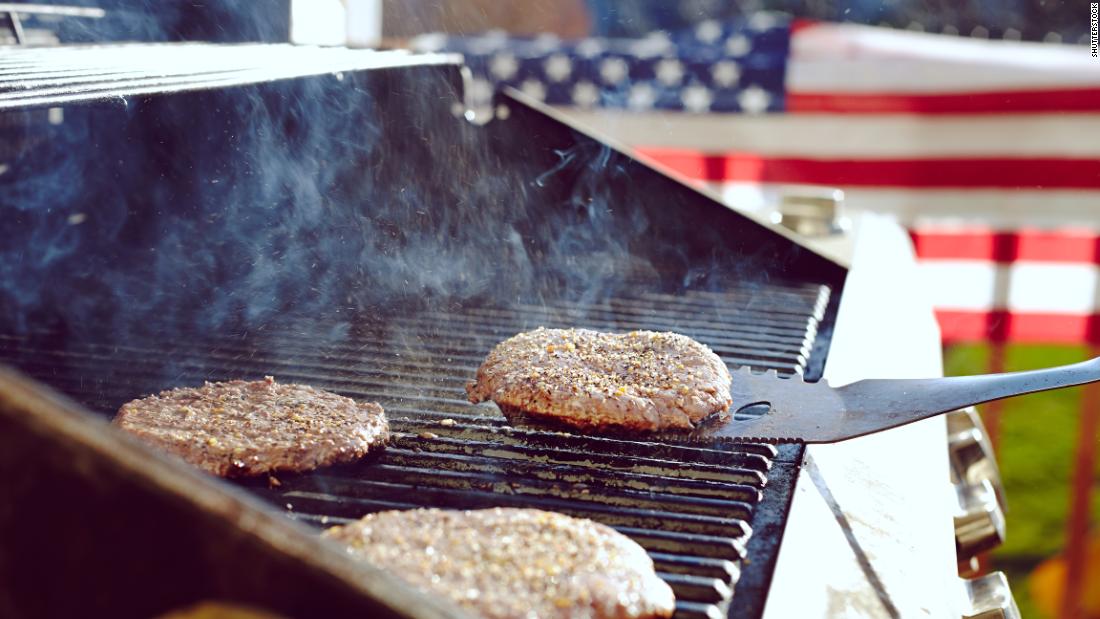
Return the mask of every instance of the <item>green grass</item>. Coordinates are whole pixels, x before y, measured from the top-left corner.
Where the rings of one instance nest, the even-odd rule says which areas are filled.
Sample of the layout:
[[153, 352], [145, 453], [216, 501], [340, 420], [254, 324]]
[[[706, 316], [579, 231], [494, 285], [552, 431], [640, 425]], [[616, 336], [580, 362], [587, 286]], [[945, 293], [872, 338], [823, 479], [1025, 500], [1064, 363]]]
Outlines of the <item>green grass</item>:
[[[1078, 425], [1081, 393], [1080, 388], [1030, 395], [1006, 401], [1001, 412], [998, 456], [1009, 505], [1006, 524], [1007, 542], [993, 554], [995, 569], [1003, 569], [1012, 581], [1012, 588], [1024, 618], [1042, 618], [1028, 595], [1027, 576], [1038, 563], [1062, 550], [1070, 497], [1069, 492]], [[1087, 358], [1088, 352], [1084, 346], [1060, 346], [1014, 345], [1006, 348], [1005, 365], [1008, 371], [1032, 369], [1076, 362]], [[952, 346], [945, 353], [945, 374], [955, 376], [988, 372], [989, 347], [985, 345]], [[1091, 515], [1100, 514], [1100, 491], [1093, 495]]]

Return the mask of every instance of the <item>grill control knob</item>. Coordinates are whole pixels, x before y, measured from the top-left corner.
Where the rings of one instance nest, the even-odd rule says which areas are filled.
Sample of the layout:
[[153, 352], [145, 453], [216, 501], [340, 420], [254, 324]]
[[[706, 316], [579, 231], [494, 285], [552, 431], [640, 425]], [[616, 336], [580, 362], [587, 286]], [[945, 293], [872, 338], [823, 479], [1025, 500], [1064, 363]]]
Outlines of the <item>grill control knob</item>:
[[977, 555], [992, 549], [1003, 543], [1005, 536], [1005, 501], [999, 473], [992, 449], [979, 416], [974, 409], [968, 408], [948, 415], [948, 442], [952, 477], [959, 503], [959, 511], [954, 519], [957, 557], [959, 564], [960, 573], [968, 573], [971, 559]]
[[949, 456], [951, 463], [952, 481], [957, 484], [976, 485], [985, 480], [989, 480], [995, 492], [998, 503], [1003, 511], [1007, 510], [1002, 482], [992, 446], [980, 417], [973, 407], [951, 413], [947, 416]]
[[998, 503], [990, 480], [983, 480], [979, 485], [961, 485], [956, 487], [961, 511], [954, 519], [957, 557], [960, 562], [966, 561], [975, 556], [999, 546], [1005, 540], [1005, 520], [1004, 513]]
[[782, 192], [777, 211], [773, 213], [772, 221], [805, 236], [812, 237], [827, 237], [842, 234], [849, 228], [849, 221], [840, 215], [840, 209], [844, 199], [844, 191], [834, 188], [810, 186], [787, 186]]
[[1003, 572], [994, 572], [985, 576], [962, 581], [966, 608], [961, 616], [964, 619], [1020, 619], [1021, 615], [1012, 595], [1007, 579]]

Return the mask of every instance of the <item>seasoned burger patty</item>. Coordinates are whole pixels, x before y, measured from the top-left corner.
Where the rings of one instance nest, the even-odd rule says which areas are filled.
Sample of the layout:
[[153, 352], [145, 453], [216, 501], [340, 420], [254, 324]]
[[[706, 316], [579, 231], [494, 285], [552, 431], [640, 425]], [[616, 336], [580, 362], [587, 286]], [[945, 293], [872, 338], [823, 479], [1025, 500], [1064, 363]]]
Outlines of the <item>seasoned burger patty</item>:
[[606, 526], [591, 521], [533, 509], [496, 508], [472, 511], [425, 509], [376, 513], [347, 525], [330, 528], [323, 535], [346, 546], [347, 553], [391, 571], [421, 590], [449, 598], [472, 614], [490, 618], [634, 618], [667, 617], [673, 613], [674, 595], [668, 585], [655, 575], [653, 563], [644, 550], [632, 540]]
[[497, 345], [478, 369], [476, 381], [466, 386], [471, 402], [495, 401], [507, 415], [518, 413], [551, 419], [583, 429], [616, 429], [651, 431], [673, 428], [686, 430], [709, 415], [729, 409], [731, 376], [721, 359], [707, 347], [683, 335], [664, 332], [636, 331], [625, 334], [611, 334], [582, 329], [540, 329], [515, 336]]
[[381, 406], [374, 403], [362, 403], [328, 392], [297, 384], [277, 384], [271, 376], [261, 381], [235, 381], [211, 383], [195, 388], [179, 388], [130, 402], [122, 406], [114, 421], [117, 426], [170, 453], [218, 476], [247, 476], [279, 471], [306, 471], [322, 466], [358, 459], [389, 438], [388, 424]]

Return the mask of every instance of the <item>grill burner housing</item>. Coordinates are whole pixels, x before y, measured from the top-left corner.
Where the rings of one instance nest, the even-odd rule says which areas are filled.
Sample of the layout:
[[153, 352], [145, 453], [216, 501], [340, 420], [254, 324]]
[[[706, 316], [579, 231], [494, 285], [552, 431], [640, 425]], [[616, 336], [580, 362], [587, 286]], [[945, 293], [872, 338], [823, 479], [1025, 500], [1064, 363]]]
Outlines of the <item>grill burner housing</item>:
[[[647, 549], [678, 596], [677, 616], [760, 616], [803, 448], [745, 443], [700, 446], [511, 428], [492, 406], [465, 403], [462, 386], [494, 343], [536, 326], [674, 330], [705, 342], [728, 363], [820, 377], [844, 277], [842, 268], [517, 98], [501, 95], [498, 118], [481, 127], [461, 120], [461, 79], [457, 66], [440, 61], [385, 67], [375, 55], [364, 64], [374, 67], [313, 76], [168, 93], [64, 107], [64, 122], [38, 127], [47, 137], [12, 162], [0, 208], [17, 214], [1, 225], [6, 238], [26, 239], [19, 255], [54, 257], [18, 264], [0, 296], [0, 359], [107, 416], [127, 400], [170, 387], [267, 374], [383, 403], [397, 433], [392, 447], [355, 465], [238, 484], [308, 524], [332, 524], [376, 510], [427, 505], [468, 508], [502, 505], [531, 506], [592, 518], [630, 535]], [[79, 184], [51, 195], [42, 193], [74, 170]]]

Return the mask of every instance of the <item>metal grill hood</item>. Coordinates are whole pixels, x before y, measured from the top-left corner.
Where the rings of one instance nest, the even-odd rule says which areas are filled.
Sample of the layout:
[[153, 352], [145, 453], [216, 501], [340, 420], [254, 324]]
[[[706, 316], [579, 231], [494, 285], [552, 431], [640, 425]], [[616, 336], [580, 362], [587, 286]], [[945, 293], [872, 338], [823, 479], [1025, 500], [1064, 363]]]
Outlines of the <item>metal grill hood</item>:
[[[731, 365], [749, 364], [820, 377], [846, 270], [783, 234], [753, 221], [512, 94], [498, 96], [494, 119], [481, 126], [463, 120], [461, 68], [453, 62], [358, 52], [271, 47], [269, 60], [249, 69], [239, 56], [263, 60], [262, 48], [218, 47], [238, 78], [223, 83], [187, 70], [173, 82], [117, 78], [29, 87], [4, 126], [20, 143], [0, 181], [1, 234], [24, 242], [0, 250], [8, 276], [0, 284], [0, 351], [6, 361], [107, 415], [123, 400], [182, 383], [269, 374], [383, 400], [405, 434], [381, 462], [366, 463], [376, 478], [308, 476], [279, 492], [251, 489], [314, 520], [348, 517], [374, 509], [428, 503], [470, 507], [528, 500], [546, 507], [610, 520], [644, 542], [680, 595], [682, 616], [759, 616], [801, 449], [743, 445], [689, 453], [678, 446], [525, 435], [459, 402], [454, 385], [494, 343], [522, 329], [541, 325], [676, 329], [710, 344]], [[566, 481], [593, 474], [601, 491], [593, 495], [526, 462], [552, 456]], [[453, 438], [434, 426], [440, 414], [462, 420]], [[292, 78], [275, 60], [306, 59]], [[487, 446], [524, 457], [502, 460], [478, 451]], [[438, 443], [411, 438], [426, 428], [443, 438]], [[605, 450], [588, 471], [582, 457], [596, 448]], [[13, 531], [29, 521], [15, 516], [2, 524]], [[168, 46], [186, 69], [185, 46]], [[749, 553], [752, 571], [737, 566], [742, 552]], [[514, 482], [521, 493], [496, 492]]]
[[[408, 295], [469, 296], [491, 288], [519, 296], [603, 295], [609, 287], [643, 276], [671, 288], [706, 279], [766, 282], [771, 276], [813, 277], [834, 284], [843, 281], [844, 269], [798, 243], [781, 228], [770, 228], [660, 174], [515, 93], [501, 95], [496, 109], [503, 112], [483, 127], [463, 122], [462, 73], [455, 57], [279, 45], [135, 44], [117, 46], [12, 50], [0, 64], [0, 109], [5, 108], [5, 136], [24, 148], [6, 157], [2, 205], [22, 214], [11, 232], [52, 234], [50, 265], [30, 263], [31, 270], [67, 267], [66, 256], [111, 255], [96, 271], [102, 280], [123, 268], [157, 288], [163, 275], [184, 275], [204, 283], [234, 283], [232, 272], [265, 252], [285, 271], [297, 258], [310, 271], [293, 273], [299, 280], [354, 272], [360, 289], [382, 284], [378, 297], [390, 305], [400, 283]], [[190, 253], [177, 255], [160, 275], [139, 272], [149, 253], [186, 244]], [[271, 296], [292, 297], [300, 282], [260, 277], [252, 268], [250, 285]], [[193, 234], [185, 244], [167, 236], [165, 228]], [[114, 248], [80, 246], [80, 242], [112, 241]], [[401, 282], [372, 280], [399, 272]], [[129, 225], [132, 213], [150, 226]], [[308, 243], [312, 256], [293, 250]], [[239, 294], [223, 286], [221, 296]]]

